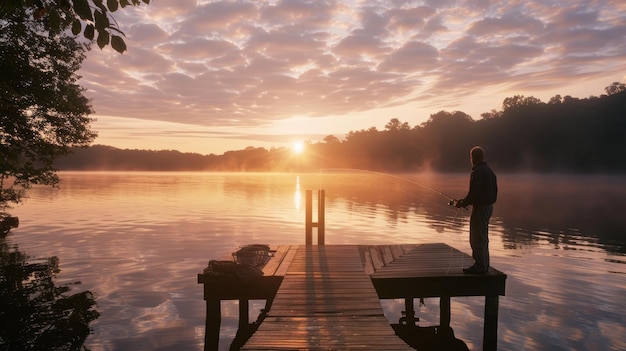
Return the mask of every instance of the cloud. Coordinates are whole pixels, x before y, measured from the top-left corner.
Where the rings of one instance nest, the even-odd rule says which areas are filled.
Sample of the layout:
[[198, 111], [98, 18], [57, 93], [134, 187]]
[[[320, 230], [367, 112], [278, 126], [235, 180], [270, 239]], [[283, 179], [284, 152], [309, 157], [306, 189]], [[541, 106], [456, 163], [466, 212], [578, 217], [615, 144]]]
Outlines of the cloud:
[[[626, 24], [626, 5], [620, 1], [591, 2], [571, 0], [564, 6], [556, 6], [554, 1], [412, 1], [279, 0], [275, 1], [195, 1], [155, 2], [148, 6], [118, 11], [114, 15], [127, 37], [128, 52], [121, 56], [109, 49], [91, 51], [80, 72], [97, 114], [148, 120], [168, 121], [210, 127], [232, 126], [261, 127], [294, 116], [328, 117], [361, 113], [406, 104], [414, 111], [428, 109], [431, 114], [439, 110], [480, 104], [485, 109], [468, 111], [473, 117], [498, 106], [504, 97], [520, 94], [530, 96], [553, 91], [562, 95], [581, 90], [572, 84], [606, 77], [605, 87], [626, 73]], [[595, 87], [587, 94], [601, 94], [603, 87]], [[404, 120], [414, 116], [380, 116], [384, 119], [395, 117]], [[370, 126], [354, 126], [355, 131]], [[484, 93], [496, 91], [501, 95]]]
[[428, 71], [436, 67], [439, 54], [437, 49], [431, 45], [420, 42], [408, 42], [400, 48], [396, 50], [384, 60], [381, 63], [378, 67], [383, 71], [396, 72]]

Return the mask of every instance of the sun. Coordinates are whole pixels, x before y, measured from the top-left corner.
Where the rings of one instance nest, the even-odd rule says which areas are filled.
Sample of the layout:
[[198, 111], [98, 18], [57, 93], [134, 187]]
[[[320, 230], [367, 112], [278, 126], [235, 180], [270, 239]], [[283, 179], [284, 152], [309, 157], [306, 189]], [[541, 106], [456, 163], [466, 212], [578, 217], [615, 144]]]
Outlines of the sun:
[[304, 143], [300, 142], [294, 142], [292, 146], [292, 149], [293, 153], [297, 154], [301, 154], [304, 150]]

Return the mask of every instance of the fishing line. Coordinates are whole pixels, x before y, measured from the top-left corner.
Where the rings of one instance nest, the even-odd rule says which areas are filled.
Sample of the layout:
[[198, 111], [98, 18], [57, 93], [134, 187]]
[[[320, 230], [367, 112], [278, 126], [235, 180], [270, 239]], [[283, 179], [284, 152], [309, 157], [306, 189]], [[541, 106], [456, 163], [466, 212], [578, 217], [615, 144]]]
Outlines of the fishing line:
[[[409, 183], [417, 185], [434, 193], [446, 199], [447, 201], [447, 205], [452, 205], [454, 201], [458, 201], [449, 195], [431, 187], [423, 184], [421, 182], [404, 177], [393, 174], [383, 172], [359, 169], [349, 168], [326, 168], [324, 169], [320, 169], [320, 175], [324, 171], [339, 171], [360, 172], [379, 175], [385, 176], [398, 179]], [[452, 221], [453, 225], [459, 218], [459, 213], [461, 216], [459, 223], [462, 227], [465, 217], [462, 208], [457, 208], [455, 215]], [[461, 269], [464, 267], [464, 257], [462, 254], [460, 263]], [[447, 268], [447, 272], [449, 272], [453, 264], [453, 260], [451, 260]], [[454, 249], [450, 246], [450, 254], [454, 256]]]
[[[325, 171], [336, 171], [359, 172], [394, 178], [403, 181], [419, 186], [432, 192], [442, 197], [447, 200], [445, 205], [440, 207], [448, 207], [453, 204], [454, 201], [456, 201], [453, 197], [449, 195], [415, 180], [389, 173], [361, 169], [351, 168], [323, 168], [318, 171], [320, 175]], [[460, 223], [462, 225], [464, 218], [463, 219], [462, 209], [457, 208], [455, 215], [450, 223], [455, 224], [459, 218], [459, 212], [462, 216]]]
[[367, 170], [360, 169], [346, 168], [329, 168], [325, 169], [320, 169], [320, 173], [323, 171], [349, 171], [354, 172], [354, 171], [374, 174], [386, 176], [394, 178], [401, 180], [420, 186], [437, 194], [443, 197], [447, 200], [451, 201], [455, 200], [453, 197], [433, 188], [408, 178], [399, 176], [392, 174], [383, 172]]

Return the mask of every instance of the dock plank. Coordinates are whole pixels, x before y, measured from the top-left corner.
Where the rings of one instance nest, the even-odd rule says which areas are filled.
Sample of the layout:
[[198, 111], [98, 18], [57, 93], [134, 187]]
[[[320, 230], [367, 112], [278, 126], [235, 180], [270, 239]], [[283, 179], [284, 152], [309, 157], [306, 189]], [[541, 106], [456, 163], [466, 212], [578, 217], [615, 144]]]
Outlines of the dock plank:
[[278, 268], [285, 258], [286, 255], [289, 250], [290, 246], [288, 245], [280, 245], [276, 247], [271, 247], [272, 251], [273, 251], [273, 255], [270, 260], [266, 263], [262, 269], [264, 276], [274, 276]]
[[298, 245], [291, 245], [289, 248], [288, 252], [286, 254], [284, 259], [276, 271], [275, 275], [281, 276], [285, 276], [287, 273], [287, 271], [291, 265], [292, 262], [297, 253]]
[[373, 267], [374, 267], [375, 271], [381, 269], [384, 265], [383, 261], [381, 258], [380, 252], [378, 251], [377, 247], [373, 246], [369, 248], [369, 257], [371, 258]]

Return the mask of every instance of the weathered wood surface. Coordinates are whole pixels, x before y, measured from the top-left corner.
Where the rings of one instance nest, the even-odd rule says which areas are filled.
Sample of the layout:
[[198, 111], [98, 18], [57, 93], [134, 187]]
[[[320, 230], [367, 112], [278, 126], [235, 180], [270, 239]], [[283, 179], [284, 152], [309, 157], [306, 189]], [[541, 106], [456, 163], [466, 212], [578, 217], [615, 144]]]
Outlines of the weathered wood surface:
[[450, 322], [450, 297], [467, 296], [485, 296], [485, 305], [483, 345], [483, 350], [497, 350], [498, 299], [505, 294], [506, 275], [490, 266], [489, 273], [480, 275], [470, 274], [464, 274], [462, 270], [473, 263], [473, 259], [468, 255], [445, 244], [434, 244], [402, 245], [361, 246], [360, 251], [365, 269], [370, 275], [378, 294], [381, 299], [403, 298], [408, 302], [415, 297], [440, 297], [440, 326], [448, 326]]
[[361, 255], [366, 272], [370, 274], [380, 298], [401, 298], [409, 296], [419, 297], [492, 296], [504, 295], [506, 275], [492, 267], [487, 274], [477, 275], [463, 273], [462, 269], [471, 265], [474, 261], [470, 256], [450, 246], [440, 243], [429, 244], [360, 246]]
[[439, 243], [431, 244], [401, 245], [387, 245], [361, 246], [366, 266], [366, 272], [372, 274], [372, 278], [401, 277], [449, 276], [451, 276], [463, 274], [462, 269], [468, 267], [473, 263], [473, 259], [468, 255], [445, 244]]
[[413, 349], [397, 337], [383, 313], [379, 298], [369, 277], [364, 271], [361, 255], [358, 246], [323, 246], [300, 246], [296, 249], [292, 248], [284, 256], [289, 258], [289, 266], [280, 264], [276, 272], [286, 268], [286, 274], [276, 295], [268, 315], [253, 336], [247, 341], [242, 350], [409, 350]]

